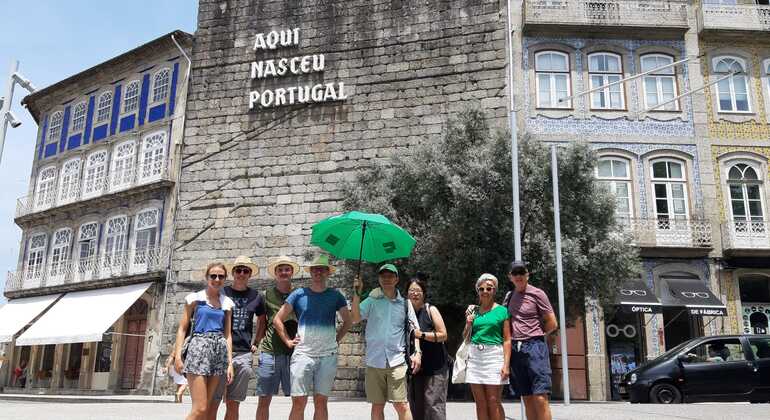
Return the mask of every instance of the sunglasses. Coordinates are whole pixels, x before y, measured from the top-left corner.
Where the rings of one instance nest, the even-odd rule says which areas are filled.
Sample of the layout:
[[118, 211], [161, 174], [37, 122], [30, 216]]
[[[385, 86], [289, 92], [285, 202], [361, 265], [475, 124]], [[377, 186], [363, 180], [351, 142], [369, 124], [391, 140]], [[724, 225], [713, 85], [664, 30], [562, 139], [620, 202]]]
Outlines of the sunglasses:
[[226, 279], [226, 275], [222, 274], [209, 274], [209, 279], [212, 280], [224, 280]]
[[495, 290], [495, 288], [493, 287], [479, 287], [478, 290], [480, 292], [491, 292]]
[[253, 271], [247, 267], [235, 267], [233, 271], [237, 274], [249, 274]]

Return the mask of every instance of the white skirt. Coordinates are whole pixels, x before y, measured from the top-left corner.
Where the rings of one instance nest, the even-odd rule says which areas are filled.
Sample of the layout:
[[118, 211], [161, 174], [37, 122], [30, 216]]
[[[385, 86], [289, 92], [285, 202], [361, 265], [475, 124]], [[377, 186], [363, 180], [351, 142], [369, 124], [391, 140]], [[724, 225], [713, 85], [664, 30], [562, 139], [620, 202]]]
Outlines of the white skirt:
[[503, 345], [484, 345], [470, 344], [469, 355], [467, 363], [466, 382], [470, 384], [501, 385], [509, 383], [508, 379], [502, 380], [501, 375], [504, 360]]

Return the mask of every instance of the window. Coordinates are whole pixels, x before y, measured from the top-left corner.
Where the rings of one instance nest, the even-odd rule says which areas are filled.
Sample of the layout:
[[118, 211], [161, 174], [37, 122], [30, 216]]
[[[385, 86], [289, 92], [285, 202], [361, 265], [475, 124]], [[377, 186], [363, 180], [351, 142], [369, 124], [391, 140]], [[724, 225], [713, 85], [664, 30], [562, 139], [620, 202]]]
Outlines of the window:
[[56, 197], [56, 167], [51, 166], [41, 170], [38, 176], [35, 198], [35, 210], [39, 211], [47, 209], [54, 205]]
[[114, 327], [110, 327], [104, 335], [102, 340], [97, 344], [96, 361], [94, 371], [98, 373], [106, 372], [110, 372], [111, 368], [112, 342], [112, 335], [114, 331]]
[[[45, 254], [47, 243], [47, 239], [45, 234], [38, 234], [31, 237], [29, 240], [26, 269], [26, 279], [39, 282], [40, 280], [44, 271]], [[32, 284], [39, 286], [38, 282], [37, 284]]]
[[104, 258], [104, 268], [110, 272], [106, 275], [119, 274], [126, 260], [125, 253], [128, 243], [128, 217], [121, 215], [112, 218], [108, 220], [105, 226], [106, 233], [105, 237]]
[[116, 191], [131, 186], [133, 182], [135, 174], [135, 141], [130, 140], [118, 144], [113, 151], [112, 156], [112, 161], [110, 173], [110, 191]]
[[96, 120], [98, 124], [99, 123], [109, 120], [110, 116], [110, 112], [112, 103], [112, 94], [109, 92], [104, 92], [99, 96], [97, 110], [97, 116]]
[[62, 123], [63, 115], [61, 111], [59, 111], [52, 114], [48, 127], [47, 142], [54, 142], [58, 141], [61, 135], [62, 127]]
[[739, 163], [730, 168], [728, 174], [728, 183], [732, 215], [734, 221], [763, 221], [763, 210], [761, 188], [761, 182], [755, 169], [748, 165], [743, 163]]
[[633, 218], [633, 204], [632, 197], [631, 180], [628, 160], [616, 157], [606, 157], [599, 160], [596, 170], [596, 177], [600, 185], [604, 186], [616, 197], [616, 216], [622, 222], [628, 223], [628, 219]]
[[732, 72], [733, 75], [717, 83], [718, 105], [719, 112], [750, 112], [749, 96], [748, 91], [748, 77], [746, 73], [746, 66], [744, 60], [734, 57], [719, 57], [714, 59], [714, 71], [715, 77], [721, 78]]
[[52, 239], [50, 259], [50, 270], [49, 281], [47, 281], [47, 285], [60, 284], [66, 275], [70, 256], [71, 236], [71, 230], [67, 228], [55, 231]]
[[80, 181], [81, 159], [78, 157], [65, 162], [61, 170], [59, 180], [59, 198], [58, 202], [61, 204], [71, 203], [77, 200], [80, 190]]
[[91, 153], [87, 158], [84, 173], [83, 198], [90, 198], [100, 195], [103, 191], [106, 178], [107, 152], [105, 149]]
[[685, 363], [691, 364], [696, 363], [721, 363], [737, 361], [745, 361], [745, 355], [740, 340], [736, 338], [726, 339], [710, 340], [699, 345], [689, 350], [686, 354], [688, 358]]
[[553, 51], [538, 52], [535, 56], [535, 63], [537, 98], [537, 108], [571, 108], [571, 101], [567, 101], [559, 102], [560, 99], [570, 96], [570, 75], [569, 56], [565, 53]]
[[[589, 70], [590, 88], [592, 89], [622, 80], [622, 69], [621, 58], [619, 55], [610, 53], [597, 53], [589, 55]], [[619, 83], [599, 90], [591, 93], [591, 109], [608, 109], [621, 110], [625, 108], [624, 97], [623, 84]]]
[[138, 109], [140, 88], [139, 87], [139, 80], [130, 82], [126, 86], [123, 107], [123, 113], [128, 113], [136, 111]]
[[749, 342], [751, 350], [754, 354], [755, 359], [770, 359], [770, 338], [761, 338], [749, 338]]
[[142, 182], [154, 181], [160, 179], [165, 170], [166, 136], [166, 132], [161, 131], [149, 135], [144, 138], [142, 142], [140, 158], [140, 166], [139, 181]]
[[86, 281], [92, 278], [97, 263], [96, 259], [98, 231], [99, 226], [97, 222], [89, 222], [80, 226], [78, 233], [77, 244], [78, 270], [77, 272], [79, 281]]
[[165, 100], [169, 92], [170, 73], [168, 68], [164, 68], [159, 71], [154, 75], [153, 80], [153, 89], [152, 102], [160, 102]]
[[157, 245], [160, 211], [156, 208], [152, 208], [141, 211], [137, 214], [135, 222], [135, 229], [133, 249], [132, 272], [137, 272], [146, 271], [149, 265], [155, 262], [157, 255]]
[[86, 102], [80, 102], [73, 108], [72, 131], [74, 133], [83, 131], [85, 126], [86, 116]]
[[652, 163], [652, 182], [655, 206], [655, 214], [660, 228], [667, 228], [671, 219], [680, 220], [688, 219], [687, 188], [686, 183], [685, 168], [682, 162], [671, 160], [660, 160]]
[[[677, 96], [677, 91], [675, 70], [675, 66], [671, 66], [653, 72], [643, 78], [643, 86], [646, 108], [650, 109], [660, 104], [666, 104], [654, 110], [660, 110], [677, 111], [679, 106], [678, 101], [668, 102]], [[643, 73], [663, 66], [672, 64], [674, 62], [673, 57], [659, 54], [650, 54], [641, 57], [641, 69]]]

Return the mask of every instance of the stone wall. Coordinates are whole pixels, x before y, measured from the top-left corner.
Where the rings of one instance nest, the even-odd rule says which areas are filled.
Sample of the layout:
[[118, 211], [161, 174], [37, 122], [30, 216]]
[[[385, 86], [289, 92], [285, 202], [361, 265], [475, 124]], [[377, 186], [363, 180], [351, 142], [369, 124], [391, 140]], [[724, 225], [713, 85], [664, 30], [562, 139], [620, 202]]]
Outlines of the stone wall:
[[[355, 172], [377, 161], [408, 152], [411, 146], [440, 137], [446, 121], [465, 107], [482, 107], [494, 126], [506, 127], [504, 3], [494, 0], [401, 1], [397, 0], [201, 1], [188, 99], [171, 282], [192, 283], [169, 287], [167, 323], [176, 323], [184, 294], [202, 281], [199, 269], [213, 259], [230, 259], [240, 254], [251, 255], [262, 268], [269, 258], [285, 253], [304, 263], [318, 250], [309, 244], [312, 223], [340, 211], [343, 183], [354, 179]], [[311, 84], [344, 82], [346, 99], [332, 102], [249, 109], [249, 91]], [[325, 53], [325, 70], [308, 74], [251, 79], [251, 63], [255, 61]], [[363, 390], [352, 381], [360, 380], [360, 372], [343, 368], [361, 366], [362, 342], [355, 332], [342, 344], [337, 392], [351, 396]], [[299, 28], [299, 45], [254, 51], [256, 33]], [[257, 280], [264, 282], [268, 277], [263, 268]], [[168, 341], [174, 327], [166, 325]], [[339, 286], [348, 280], [334, 279]]]

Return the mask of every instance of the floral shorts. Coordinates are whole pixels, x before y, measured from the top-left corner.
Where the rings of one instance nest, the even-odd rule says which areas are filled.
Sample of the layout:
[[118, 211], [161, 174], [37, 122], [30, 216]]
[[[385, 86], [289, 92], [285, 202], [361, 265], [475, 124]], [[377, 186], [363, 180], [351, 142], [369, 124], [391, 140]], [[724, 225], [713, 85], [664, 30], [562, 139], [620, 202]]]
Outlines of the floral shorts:
[[227, 367], [227, 346], [226, 341], [222, 333], [214, 332], [208, 333], [194, 334], [190, 340], [184, 364], [184, 373], [205, 376], [217, 376], [224, 375]]

